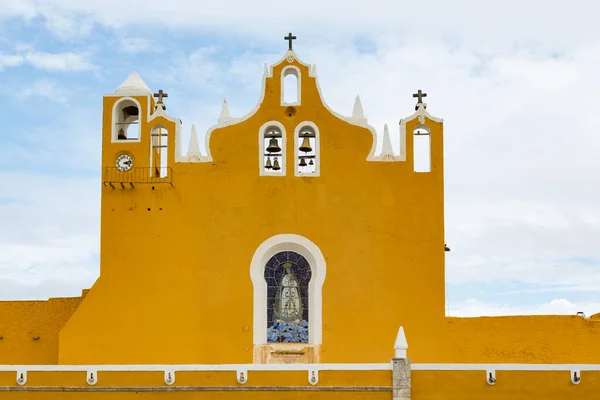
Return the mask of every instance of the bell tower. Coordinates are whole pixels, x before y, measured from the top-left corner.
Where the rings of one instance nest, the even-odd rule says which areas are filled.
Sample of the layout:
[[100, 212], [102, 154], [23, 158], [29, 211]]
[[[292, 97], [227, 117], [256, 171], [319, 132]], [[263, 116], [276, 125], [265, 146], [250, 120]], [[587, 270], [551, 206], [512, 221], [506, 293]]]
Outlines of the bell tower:
[[166, 114], [166, 106], [163, 100], [169, 96], [163, 90], [153, 93], [137, 73], [133, 72], [113, 93], [104, 96], [102, 164], [104, 186], [114, 189], [134, 189], [137, 184], [148, 184], [171, 183], [172, 164], [175, 159], [175, 133], [180, 127], [181, 121]]

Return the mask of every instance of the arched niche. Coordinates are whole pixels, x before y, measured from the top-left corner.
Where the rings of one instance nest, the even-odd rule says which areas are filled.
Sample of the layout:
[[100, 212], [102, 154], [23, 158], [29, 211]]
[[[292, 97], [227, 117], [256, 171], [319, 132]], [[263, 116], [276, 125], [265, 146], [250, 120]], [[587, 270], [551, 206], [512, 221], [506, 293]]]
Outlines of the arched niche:
[[281, 252], [293, 252], [303, 257], [310, 267], [311, 277], [308, 283], [308, 344], [319, 346], [322, 342], [322, 288], [326, 274], [326, 265], [325, 260], [319, 248], [311, 241], [303, 236], [292, 234], [280, 234], [265, 240], [256, 250], [250, 264], [250, 275], [254, 290], [253, 303], [254, 312], [253, 325], [253, 342], [255, 346], [269, 343], [267, 336], [268, 314], [268, 285], [265, 276], [265, 268], [272, 257]]

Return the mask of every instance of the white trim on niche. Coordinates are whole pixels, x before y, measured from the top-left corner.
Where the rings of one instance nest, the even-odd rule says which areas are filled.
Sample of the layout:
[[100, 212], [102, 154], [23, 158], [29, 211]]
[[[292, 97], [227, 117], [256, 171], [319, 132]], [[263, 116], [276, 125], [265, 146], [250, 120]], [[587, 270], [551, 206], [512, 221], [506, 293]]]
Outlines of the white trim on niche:
[[[113, 107], [111, 115], [111, 143], [136, 143], [141, 142], [142, 136], [142, 109], [139, 101], [132, 97], [123, 97], [116, 101]], [[116, 123], [118, 119], [117, 111], [119, 104], [126, 101], [134, 102], [138, 109], [138, 138], [134, 140], [118, 140], [118, 130], [116, 126]]]
[[303, 256], [309, 263], [312, 275], [309, 285], [309, 344], [318, 345], [322, 343], [322, 288], [326, 274], [326, 265], [325, 260], [319, 248], [310, 240], [302, 236], [294, 234], [278, 234], [264, 241], [255, 252], [250, 265], [250, 275], [254, 290], [253, 339], [254, 345], [267, 344], [267, 284], [263, 274], [266, 264], [272, 256], [282, 251], [293, 251]]
[[[299, 68], [292, 65], [290, 65], [283, 68], [281, 74], [281, 86], [280, 90], [281, 100], [281, 106], [301, 106], [301, 72]], [[288, 103], [284, 101], [284, 81], [287, 75], [292, 75], [296, 76], [297, 90], [297, 101], [292, 103]]]
[[411, 121], [418, 118], [420, 124], [428, 126], [426, 122], [427, 119], [432, 121], [436, 123], [443, 123], [443, 119], [433, 116], [426, 111], [426, 104], [422, 103], [418, 108], [415, 113], [405, 118], [400, 120], [400, 161], [406, 161], [406, 126], [407, 122]]
[[[259, 130], [258, 138], [259, 144], [259, 155], [259, 176], [286, 176], [286, 170], [287, 160], [286, 155], [287, 151], [286, 138], [286, 132], [285, 128], [282, 123], [275, 121], [268, 121], [261, 126]], [[281, 142], [282, 154], [280, 161], [280, 165], [281, 169], [277, 171], [268, 170], [264, 168], [264, 157], [265, 151], [264, 142], [264, 134], [267, 128], [272, 127], [270, 126], [275, 126], [281, 130], [282, 134]]]
[[[293, 163], [294, 169], [294, 176], [303, 177], [316, 177], [320, 176], [320, 166], [321, 162], [320, 153], [320, 132], [316, 124], [310, 121], [304, 121], [297, 125], [294, 131], [294, 159]], [[301, 143], [300, 142], [299, 133], [302, 128], [307, 126], [310, 127], [315, 131], [314, 149], [315, 155], [314, 163], [315, 162], [315, 173], [300, 173], [297, 167], [298, 157], [301, 155], [299, 149]]]

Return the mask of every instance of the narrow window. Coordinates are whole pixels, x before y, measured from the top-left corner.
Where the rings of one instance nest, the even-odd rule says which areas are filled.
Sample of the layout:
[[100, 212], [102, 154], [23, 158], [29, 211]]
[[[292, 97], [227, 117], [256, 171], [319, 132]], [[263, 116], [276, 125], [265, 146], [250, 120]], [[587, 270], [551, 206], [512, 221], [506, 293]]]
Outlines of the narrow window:
[[139, 117], [140, 111], [137, 103], [132, 100], [127, 99], [120, 102], [116, 105], [115, 112], [113, 116], [114, 125], [113, 129], [114, 135], [114, 139], [118, 141], [136, 140], [136, 141], [140, 139], [140, 132]]
[[300, 128], [297, 134], [297, 147], [296, 151], [297, 157], [297, 167], [298, 175], [314, 175], [316, 174], [318, 162], [316, 149], [317, 147], [317, 137], [316, 130], [311, 126], [306, 125]]
[[290, 251], [282, 251], [270, 258], [265, 267], [264, 275], [267, 285], [267, 342], [274, 343], [288, 342], [295, 343], [309, 343], [309, 326], [308, 322], [309, 314], [309, 284], [312, 273], [309, 263], [304, 257], [297, 253]]
[[414, 172], [431, 172], [431, 140], [430, 129], [424, 125], [418, 125], [413, 132], [413, 154]]
[[157, 125], [152, 128], [151, 133], [151, 139], [150, 172], [152, 177], [163, 178], [167, 176], [167, 165], [168, 133], [167, 128], [161, 125]]
[[300, 73], [297, 68], [293, 67], [287, 67], [282, 73], [282, 103], [286, 105], [298, 105], [300, 102]]
[[280, 175], [284, 174], [284, 144], [282, 131], [278, 126], [270, 125], [263, 130], [261, 141], [262, 139], [262, 158], [262, 170], [265, 175]]

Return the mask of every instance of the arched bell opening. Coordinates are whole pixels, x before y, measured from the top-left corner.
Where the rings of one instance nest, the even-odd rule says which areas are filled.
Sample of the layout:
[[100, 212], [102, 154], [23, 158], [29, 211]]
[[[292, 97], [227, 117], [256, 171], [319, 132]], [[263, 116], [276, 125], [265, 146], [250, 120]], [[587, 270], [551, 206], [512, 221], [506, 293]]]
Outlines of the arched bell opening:
[[423, 124], [418, 124], [413, 131], [413, 163], [415, 172], [431, 172], [431, 133], [429, 127]]
[[313, 122], [305, 121], [297, 126], [295, 133], [295, 176], [318, 176], [320, 171], [320, 160], [319, 131], [317, 127]]
[[295, 66], [287, 66], [282, 70], [281, 79], [281, 105], [301, 105], [301, 74], [299, 69]]
[[115, 103], [113, 110], [113, 141], [139, 141], [141, 137], [140, 110], [139, 104], [135, 99], [129, 98], [125, 98]]
[[282, 124], [273, 121], [263, 125], [260, 130], [259, 138], [260, 152], [259, 158], [261, 175], [285, 175], [285, 131]]

